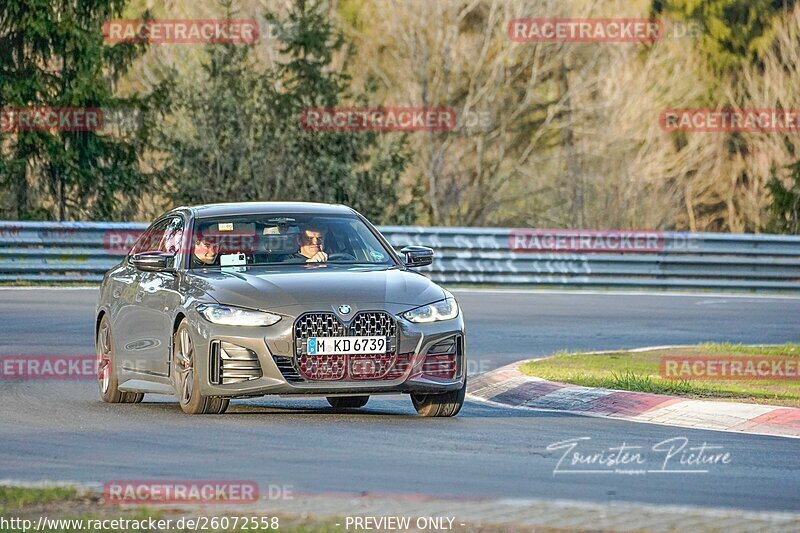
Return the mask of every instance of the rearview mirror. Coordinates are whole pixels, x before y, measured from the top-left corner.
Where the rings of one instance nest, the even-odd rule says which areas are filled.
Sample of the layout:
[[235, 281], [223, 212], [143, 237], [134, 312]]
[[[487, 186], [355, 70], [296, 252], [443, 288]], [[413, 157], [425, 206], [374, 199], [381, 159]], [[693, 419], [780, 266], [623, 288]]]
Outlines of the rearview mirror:
[[405, 246], [400, 251], [405, 257], [405, 263], [407, 267], [420, 267], [432, 264], [434, 252], [432, 248], [421, 246]]
[[162, 252], [145, 252], [132, 255], [130, 260], [136, 269], [144, 271], [160, 272], [172, 270], [174, 266], [175, 255], [170, 253]]

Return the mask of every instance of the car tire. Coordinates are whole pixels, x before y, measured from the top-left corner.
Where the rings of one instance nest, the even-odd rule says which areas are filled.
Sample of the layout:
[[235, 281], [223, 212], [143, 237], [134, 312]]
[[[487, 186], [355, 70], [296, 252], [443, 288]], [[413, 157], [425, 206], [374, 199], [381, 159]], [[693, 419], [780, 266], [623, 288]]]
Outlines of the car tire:
[[418, 414], [424, 417], [451, 417], [456, 415], [462, 407], [464, 402], [466, 391], [466, 377], [463, 387], [457, 390], [441, 394], [411, 394], [412, 402]]
[[207, 396], [200, 393], [199, 376], [195, 366], [196, 362], [194, 345], [188, 321], [183, 319], [176, 330], [173, 339], [173, 354], [172, 361], [173, 381], [175, 385], [175, 392], [182, 410], [187, 414], [223, 414], [229, 406], [229, 398]]
[[99, 388], [102, 400], [107, 403], [140, 403], [144, 397], [144, 393], [128, 392], [120, 391], [116, 369], [116, 355], [108, 315], [103, 315], [96, 336], [96, 368]]
[[335, 409], [353, 409], [360, 408], [366, 405], [369, 400], [369, 396], [349, 396], [345, 397], [328, 397], [326, 398], [331, 407]]

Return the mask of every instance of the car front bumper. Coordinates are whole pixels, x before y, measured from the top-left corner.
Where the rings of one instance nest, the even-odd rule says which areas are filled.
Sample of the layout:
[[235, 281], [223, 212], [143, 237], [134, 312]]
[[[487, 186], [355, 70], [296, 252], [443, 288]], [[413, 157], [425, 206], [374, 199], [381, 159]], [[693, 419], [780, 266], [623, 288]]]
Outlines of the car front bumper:
[[[353, 307], [352, 318], [360, 313], [385, 312], [394, 318], [396, 326], [394, 349], [396, 368], [389, 378], [331, 379], [306, 379], [297, 372], [298, 350], [295, 335], [295, 320], [305, 312], [333, 314], [343, 323], [348, 323], [330, 307], [269, 309], [282, 315], [282, 320], [273, 326], [261, 327], [224, 326], [210, 323], [194, 311], [188, 316], [194, 338], [196, 353], [195, 370], [198, 374], [201, 393], [210, 396], [237, 397], [269, 395], [310, 395], [321, 396], [411, 393], [440, 393], [460, 389], [464, 385], [466, 373], [466, 337], [462, 312], [455, 319], [425, 324], [417, 324], [400, 317], [400, 313], [408, 309], [408, 305], [363, 305]], [[237, 354], [243, 354], [251, 360], [240, 364], [245, 368], [260, 367], [260, 375], [238, 382], [221, 382], [217, 354], [220, 346], [235, 347]], [[431, 354], [431, 348], [453, 338], [456, 348], [454, 354], [446, 356], [456, 364], [453, 372], [430, 373], [432, 362], [442, 360], [442, 356]]]

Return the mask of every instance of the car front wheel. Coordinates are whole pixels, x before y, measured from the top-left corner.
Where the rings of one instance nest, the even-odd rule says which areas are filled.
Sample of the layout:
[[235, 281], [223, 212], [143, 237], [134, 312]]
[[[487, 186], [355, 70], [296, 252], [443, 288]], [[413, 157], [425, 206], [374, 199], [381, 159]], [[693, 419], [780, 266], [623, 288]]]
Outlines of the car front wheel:
[[418, 414], [424, 417], [451, 417], [456, 415], [462, 407], [464, 402], [466, 390], [466, 377], [463, 387], [457, 390], [439, 394], [411, 394], [412, 402]]
[[187, 320], [183, 319], [176, 331], [173, 340], [173, 376], [177, 396], [182, 410], [187, 414], [223, 414], [229, 406], [229, 399], [225, 398], [207, 396], [200, 393], [199, 378], [196, 368], [197, 364], [195, 346], [193, 342], [189, 325]]

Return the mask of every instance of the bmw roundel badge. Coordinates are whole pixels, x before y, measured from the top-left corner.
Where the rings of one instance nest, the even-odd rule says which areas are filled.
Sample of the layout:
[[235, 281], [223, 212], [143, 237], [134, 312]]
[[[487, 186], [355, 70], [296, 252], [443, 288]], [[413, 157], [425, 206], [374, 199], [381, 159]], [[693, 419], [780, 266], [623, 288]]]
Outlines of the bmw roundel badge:
[[342, 305], [338, 307], [338, 311], [343, 315], [349, 315], [351, 311], [351, 307], [347, 305]]

